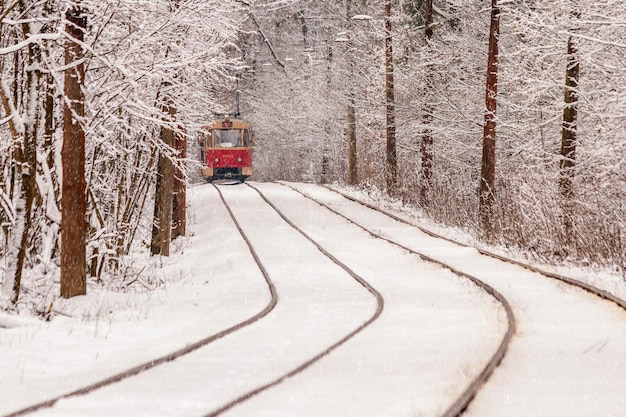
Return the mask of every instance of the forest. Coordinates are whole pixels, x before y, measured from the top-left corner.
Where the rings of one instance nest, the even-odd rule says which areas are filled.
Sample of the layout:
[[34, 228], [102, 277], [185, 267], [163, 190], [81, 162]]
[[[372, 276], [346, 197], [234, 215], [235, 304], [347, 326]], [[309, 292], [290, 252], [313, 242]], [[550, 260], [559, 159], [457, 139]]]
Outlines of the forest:
[[65, 298], [86, 293], [88, 285], [107, 285], [123, 291], [138, 274], [127, 256], [139, 247], [156, 256], [168, 256], [170, 240], [185, 234], [185, 186], [198, 181], [198, 133], [219, 114], [239, 114], [253, 123], [256, 136], [254, 181], [300, 181], [348, 186], [414, 208], [427, 219], [458, 229], [485, 244], [494, 245], [546, 263], [608, 269], [626, 275], [626, 26], [626, 4], [620, 0], [378, 0], [0, 0], [0, 221], [3, 229], [0, 244], [0, 309], [8, 311], [42, 311], [51, 290]]

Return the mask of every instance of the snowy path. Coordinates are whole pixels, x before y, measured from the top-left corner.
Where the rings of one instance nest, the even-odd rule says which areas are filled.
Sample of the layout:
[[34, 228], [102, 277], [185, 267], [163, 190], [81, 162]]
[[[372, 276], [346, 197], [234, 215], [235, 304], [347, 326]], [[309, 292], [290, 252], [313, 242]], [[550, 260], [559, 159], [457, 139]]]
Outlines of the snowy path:
[[[345, 414], [374, 415], [414, 415], [415, 410], [439, 411], [446, 408], [493, 349], [502, 335], [501, 309], [489, 296], [446, 272], [372, 238], [328, 213], [317, 213], [303, 197], [291, 194], [289, 203], [300, 223], [313, 217], [322, 222], [323, 239], [366, 277], [375, 281], [386, 299], [385, 311], [374, 324], [307, 370], [259, 396], [227, 412], [236, 415], [301, 415]], [[41, 411], [38, 415], [151, 415], [205, 415], [257, 387], [275, 380], [361, 326], [376, 310], [375, 298], [282, 221], [253, 190], [243, 186], [222, 188], [267, 268], [279, 293], [277, 308], [258, 323], [181, 358], [82, 397], [59, 401], [53, 408]], [[3, 413], [95, 381], [119, 368], [144, 361], [160, 349], [151, 348], [161, 336], [163, 345], [169, 348], [197, 336], [198, 331], [234, 322], [230, 314], [242, 319], [264, 307], [269, 296], [259, 272], [254, 270], [250, 257], [221, 205], [215, 189], [207, 186], [195, 188], [196, 235], [177, 262], [187, 275], [180, 293], [169, 289], [161, 301], [180, 307], [193, 300], [194, 308], [167, 309], [167, 313], [178, 312], [174, 321], [158, 311], [158, 303], [152, 305], [143, 322], [111, 323], [105, 338], [73, 337], [81, 323], [58, 327], [56, 318], [46, 330], [43, 325], [29, 337], [46, 339], [49, 347], [32, 352], [45, 376], [37, 382], [38, 371], [24, 365], [18, 336], [10, 345], [21, 367], [11, 372], [11, 364], [3, 362], [2, 403]], [[76, 350], [85, 349], [92, 360], [65, 365]], [[143, 330], [152, 337], [143, 343], [137, 329], [155, 322], [159, 324]], [[61, 359], [54, 367], [45, 368], [57, 355]], [[173, 331], [179, 322], [188, 323], [179, 331]], [[213, 259], [213, 268], [207, 268], [206, 259]], [[123, 342], [124, 331], [133, 343]], [[279, 196], [287, 189], [276, 185]], [[8, 345], [0, 343], [0, 355]]]
[[[196, 220], [195, 235], [189, 241], [189, 247], [178, 248], [184, 254], [164, 260], [166, 264], [160, 269], [137, 260], [137, 270], [160, 280], [159, 273], [169, 274], [166, 285], [152, 293], [108, 293], [97, 287], [89, 288], [92, 292], [89, 296], [55, 301], [54, 311], [62, 311], [49, 323], [33, 320], [23, 320], [20, 326], [0, 331], [0, 415], [4, 415], [88, 386], [137, 366], [169, 354], [246, 320], [263, 310], [271, 300], [268, 286], [253, 260], [245, 243], [233, 228], [229, 215], [221, 204], [216, 204], [215, 195], [192, 192], [200, 219]], [[209, 250], [204, 243], [216, 241], [220, 243], [220, 251], [238, 256], [212, 256], [210, 264], [206, 262]], [[207, 227], [205, 218], [213, 219], [211, 227]]]
[[[384, 310], [368, 327], [306, 369], [222, 413], [229, 416], [439, 416], [458, 397], [496, 349], [507, 326], [503, 308], [472, 283], [370, 235], [290, 188], [277, 184], [254, 184], [296, 225], [376, 289], [384, 300]], [[269, 289], [213, 187], [203, 184], [191, 190], [190, 228], [194, 233], [160, 269], [152, 271], [178, 277], [152, 296], [133, 295], [132, 300], [110, 294], [69, 301], [61, 309], [94, 305], [100, 316], [81, 320], [58, 316], [50, 323], [34, 323], [0, 331], [0, 415], [92, 383], [110, 375], [175, 350], [257, 314], [269, 304]], [[243, 186], [220, 187], [257, 251], [278, 291], [277, 307], [259, 321], [176, 360], [85, 396], [61, 401], [37, 414], [53, 416], [206, 416], [255, 389], [280, 379], [376, 317], [376, 297], [281, 219], [251, 187]], [[501, 366], [479, 392], [465, 416], [548, 416], [622, 416], [625, 409], [621, 394], [626, 386], [626, 313], [610, 303], [528, 271], [429, 236], [315, 185], [292, 184], [373, 231], [487, 281], [514, 303], [518, 331]]]
[[375, 224], [378, 232], [406, 245], [420, 250], [459, 269], [479, 277], [502, 293], [512, 304], [516, 314], [518, 331], [503, 362], [470, 405], [464, 416], [602, 416], [626, 416], [626, 398], [623, 394], [626, 388], [626, 312], [615, 305], [585, 292], [512, 265], [480, 255], [473, 249], [459, 249], [450, 243], [427, 236], [414, 229], [403, 226], [379, 213], [358, 205], [320, 187], [298, 184], [297, 188], [361, 223]]
[[[247, 328], [181, 358], [85, 396], [60, 401], [55, 407], [36, 415], [85, 415], [86, 410], [96, 410], [103, 415], [115, 415], [122, 409], [124, 415], [174, 416], [203, 415], [219, 408], [242, 395], [281, 376], [359, 326], [372, 315], [376, 307], [375, 298], [286, 224], [251, 190], [247, 193], [232, 187], [224, 187], [224, 193], [266, 268], [279, 294], [279, 301], [275, 309], [254, 326]], [[215, 190], [208, 186], [207, 191], [215, 195], [210, 205], [221, 205]], [[239, 256], [235, 256], [232, 274], [237, 274]], [[221, 245], [216, 241], [212, 248], [222, 251]]]
[[372, 326], [312, 368], [257, 398], [252, 399], [226, 414], [236, 416], [327, 416], [332, 415], [355, 416], [396, 416], [441, 415], [457, 397], [497, 348], [506, 327], [505, 311], [492, 298], [465, 280], [455, 276], [446, 270], [422, 261], [417, 257], [370, 235], [285, 187], [274, 184], [256, 184], [261, 191], [301, 228], [380, 291], [385, 301], [384, 313]]

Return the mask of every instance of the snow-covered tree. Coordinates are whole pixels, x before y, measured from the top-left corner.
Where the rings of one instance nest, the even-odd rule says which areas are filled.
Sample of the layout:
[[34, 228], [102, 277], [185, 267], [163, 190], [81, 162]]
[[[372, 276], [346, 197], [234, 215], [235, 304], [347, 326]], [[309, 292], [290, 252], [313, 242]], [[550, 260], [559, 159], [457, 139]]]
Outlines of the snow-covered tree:
[[[626, 11], [622, 3], [614, 0], [585, 4], [571, 0], [531, 0], [520, 2], [497, 2], [501, 12], [498, 84], [497, 147], [495, 151], [493, 225], [494, 237], [504, 244], [528, 248], [543, 256], [572, 256], [576, 259], [624, 261], [623, 168], [624, 148], [622, 135], [625, 102], [622, 97], [624, 36], [622, 23]], [[260, 134], [257, 170], [258, 179], [318, 180], [327, 169], [326, 180], [348, 181], [349, 104], [352, 91], [355, 95], [355, 129], [359, 183], [385, 189], [384, 24], [380, 2], [350, 1], [353, 15], [367, 15], [372, 19], [352, 21], [347, 33], [344, 1], [282, 2], [255, 2], [257, 19], [266, 37], [253, 36], [248, 57], [252, 57], [254, 76], [245, 91], [250, 112]], [[394, 3], [394, 73], [399, 190], [405, 201], [416, 201], [425, 189], [431, 192], [421, 200], [426, 213], [436, 220], [479, 232], [478, 187], [480, 180], [486, 70], [491, 2], [463, 0], [433, 0], [430, 18], [423, 0], [405, 0]], [[579, 66], [576, 165], [572, 170], [572, 237], [566, 237], [559, 185], [564, 101], [568, 38], [578, 45]], [[266, 39], [284, 66], [279, 66], [270, 53]], [[424, 136], [428, 138], [425, 152], [420, 152]]]
[[[246, 2], [235, 1], [165, 0], [150, 2], [136, 0], [106, 1], [83, 0], [81, 5], [89, 25], [84, 33], [84, 41], [73, 40], [85, 56], [78, 62], [86, 68], [81, 91], [84, 95], [84, 117], [74, 114], [85, 135], [85, 185], [87, 197], [87, 254], [91, 271], [100, 279], [109, 271], [113, 274], [134, 243], [144, 241], [149, 233], [147, 203], [152, 198], [157, 156], [162, 154], [183, 168], [174, 146], [163, 146], [158, 134], [163, 126], [190, 137], [213, 117], [213, 112], [222, 110], [221, 95], [234, 81], [233, 73], [243, 68], [238, 42], [243, 24], [248, 18]], [[20, 284], [15, 278], [19, 249], [24, 247], [24, 268], [38, 268], [38, 273], [58, 282], [61, 185], [62, 109], [70, 101], [64, 94], [64, 76], [74, 65], [64, 65], [65, 14], [75, 3], [68, 0], [32, 2], [26, 0], [0, 4], [3, 20], [0, 29], [0, 70], [2, 74], [2, 113], [0, 119], [2, 146], [2, 219], [4, 238], [0, 248], [4, 264], [3, 273], [4, 300], [18, 298], [12, 286]], [[160, 104], [166, 94], [177, 109], [176, 120], [168, 117]], [[21, 282], [28, 288], [42, 283]], [[33, 207], [28, 207], [30, 194]]]

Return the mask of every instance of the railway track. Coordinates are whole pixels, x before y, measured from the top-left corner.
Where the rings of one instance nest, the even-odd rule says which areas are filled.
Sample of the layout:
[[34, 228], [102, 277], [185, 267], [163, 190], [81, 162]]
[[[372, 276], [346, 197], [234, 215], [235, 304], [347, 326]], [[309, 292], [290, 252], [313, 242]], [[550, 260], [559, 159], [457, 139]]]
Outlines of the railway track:
[[[160, 365], [177, 360], [233, 333], [250, 326], [265, 317], [272, 312], [278, 303], [278, 291], [257, 251], [241, 225], [219, 187], [213, 185], [220, 199], [262, 273], [265, 279], [271, 295], [271, 300], [263, 310], [249, 319], [170, 354], [135, 367], [85, 387], [30, 406], [6, 415], [8, 417], [30, 415], [52, 407], [60, 401], [86, 396], [104, 388], [110, 387], [116, 384], [122, 384], [133, 377], [138, 376]], [[280, 376], [240, 395], [205, 414], [207, 416], [217, 416], [245, 401], [281, 383], [287, 379], [303, 371], [362, 331], [379, 317], [383, 310], [384, 301], [379, 293], [368, 283], [320, 246], [286, 218], [282, 216], [283, 220], [306, 239], [322, 254], [366, 290], [375, 300], [376, 307], [373, 313], [356, 327], [338, 340]], [[277, 209], [272, 207], [280, 214]]]
[[[468, 386], [446, 410], [441, 417], [456, 417], [461, 415], [473, 398], [480, 387], [488, 378], [504, 357], [515, 331], [515, 317], [510, 304], [504, 296], [491, 286], [472, 275], [459, 270], [448, 264], [404, 245], [373, 231], [349, 218], [326, 204], [317, 200], [294, 187], [283, 184], [293, 190], [316, 203], [355, 226], [363, 230], [375, 238], [382, 240], [420, 258], [425, 261], [449, 270], [454, 274], [468, 280], [491, 296], [501, 304], [506, 312], [507, 322], [507, 329], [498, 347], [481, 371], [471, 381]], [[264, 195], [260, 189], [252, 185], [246, 184], [257, 191], [267, 203], [271, 205], [285, 220], [289, 222], [285, 215]]]
[[[584, 290], [594, 295], [609, 301], [626, 311], [626, 300], [620, 298], [608, 291], [588, 283], [571, 278], [564, 275], [545, 270], [521, 261], [509, 258], [481, 248], [473, 248], [483, 255], [512, 264], [516, 265], [544, 276]], [[471, 247], [463, 243], [438, 234], [432, 231], [420, 226], [392, 213], [372, 204], [362, 201], [338, 190], [326, 186], [325, 188], [334, 192], [351, 201], [380, 213], [394, 220], [412, 227], [428, 235], [436, 238], [445, 240], [461, 247]], [[299, 192], [296, 188], [289, 187]]]
[[[325, 349], [321, 351], [311, 358], [301, 363], [293, 369], [277, 378], [243, 394], [213, 411], [205, 415], [205, 417], [215, 417], [253, 397], [284, 382], [288, 379], [302, 372], [344, 344], [349, 340], [372, 324], [381, 314], [384, 308], [384, 300], [380, 293], [364, 279], [326, 250], [318, 243], [286, 217], [281, 211], [256, 188], [250, 187], [256, 190], [263, 199], [287, 224], [301, 235], [314, 246], [325, 256], [347, 273], [351, 277], [366, 289], [376, 299], [376, 308], [373, 314], [362, 323], [355, 329]], [[224, 204], [227, 204], [223, 198]]]
[[[122, 384], [133, 377], [138, 376], [158, 366], [181, 358], [231, 334], [254, 324], [274, 310], [278, 302], [277, 289], [255, 248], [219, 188], [215, 187], [223, 204], [262, 273], [266, 281], [272, 299], [264, 309], [252, 317], [236, 325], [198, 341], [170, 354], [140, 365], [85, 387], [11, 413], [7, 417], [33, 414], [54, 406], [61, 400], [70, 400], [81, 396], [84, 403], [86, 396], [104, 388], [118, 384]], [[267, 204], [280, 216], [282, 220], [306, 239], [320, 252], [338, 266], [370, 293], [376, 301], [376, 307], [373, 313], [355, 328], [333, 343], [278, 377], [244, 392], [204, 415], [208, 417], [221, 415], [229, 410], [301, 373], [341, 346], [372, 324], [383, 312], [384, 300], [381, 294], [364, 279], [335, 257], [295, 224], [257, 188], [252, 187]], [[456, 416], [468, 401], [465, 392], [450, 408], [443, 416]], [[500, 301], [506, 304], [505, 300], [492, 289], [469, 276], [462, 274]], [[493, 368], [505, 353], [507, 343], [502, 343], [496, 354], [487, 367]], [[505, 340], [509, 339], [512, 332], [513, 325], [507, 310], [509, 317], [509, 328]], [[402, 248], [412, 253], [410, 249]]]
[[130, 378], [138, 375], [163, 364], [173, 361], [255, 323], [271, 312], [275, 307], [278, 301], [278, 296], [275, 286], [247, 236], [240, 226], [220, 192], [221, 198], [235, 226], [249, 249], [250, 253], [263, 276], [266, 282], [270, 296], [269, 301], [265, 307], [257, 313], [249, 318], [223, 330], [200, 339], [194, 343], [188, 344], [180, 349], [164, 356], [159, 357], [79, 389], [49, 399], [10, 413], [2, 417], [17, 417], [32, 414], [43, 409], [52, 407], [61, 400], [65, 400], [86, 395], [105, 387], [120, 383]]
[[[281, 376], [242, 395], [204, 416], [213, 417], [221, 414], [263, 392], [273, 388], [304, 371], [334, 351], [371, 325], [382, 314], [384, 306], [384, 300], [381, 294], [364, 279], [342, 262], [291, 220], [258, 188], [249, 184], [245, 184], [256, 191], [263, 200], [291, 227], [299, 233], [322, 253], [343, 269], [350, 276], [368, 290], [376, 299], [377, 306], [374, 314], [365, 321], [357, 328], [330, 346]], [[448, 269], [454, 274], [467, 279], [479, 288], [487, 293], [503, 306], [507, 317], [507, 329], [497, 349], [477, 378], [472, 381], [469, 388], [464, 391], [448, 408], [441, 417], [454, 417], [460, 415], [470, 401], [478, 385], [484, 381], [484, 376], [489, 374], [503, 358], [511, 338], [515, 330], [515, 324], [513, 314], [507, 300], [490, 286], [470, 275], [457, 270], [445, 264], [383, 237], [373, 234], [377, 237], [411, 254], [419, 256], [423, 260]]]
[[[260, 312], [253, 317], [237, 325], [203, 339], [171, 354], [143, 364], [88, 386], [31, 406], [7, 415], [18, 416], [32, 414], [51, 407], [61, 400], [70, 400], [77, 397], [83, 397], [82, 402], [89, 401], [87, 396], [101, 389], [118, 384], [122, 384], [133, 377], [144, 373], [162, 364], [179, 359], [228, 335], [249, 326], [269, 314], [277, 305], [278, 297], [276, 288], [252, 243], [243, 229], [219, 188], [215, 187], [219, 194], [221, 200], [263, 274], [272, 297], [268, 305]], [[376, 299], [376, 307], [373, 313], [354, 329], [327, 347], [278, 377], [251, 390], [245, 392], [209, 412], [205, 416], [217, 416], [261, 393], [274, 387], [305, 370], [361, 332], [375, 321], [381, 315], [384, 305], [383, 297], [366, 281], [330, 253], [287, 218], [273, 203], [257, 190], [261, 197], [282, 219], [287, 224], [299, 233], [329, 259], [341, 268], [353, 279], [366, 289]]]
[[[248, 184], [271, 209], [288, 225], [368, 293], [375, 301], [375, 307], [370, 315], [364, 319], [359, 319], [358, 325], [325, 347], [318, 350], [305, 359], [291, 365], [287, 371], [280, 372], [278, 376], [240, 392], [229, 400], [202, 415], [215, 416], [226, 414], [232, 409], [245, 403], [262, 393], [270, 391], [289, 379], [298, 376], [354, 338], [379, 319], [383, 312], [385, 304], [383, 295], [348, 264], [335, 255], [332, 249], [325, 248], [318, 240], [295, 222], [261, 188]], [[493, 286], [475, 276], [432, 254], [422, 251], [401, 242], [384, 232], [376, 231], [352, 218], [333, 206], [307, 194], [306, 190], [292, 185], [282, 184], [308, 199], [372, 236], [423, 260], [447, 269], [456, 275], [463, 277], [499, 302], [506, 312], [507, 327], [497, 349], [483, 367], [473, 376], [465, 389], [456, 398], [444, 412], [436, 414], [445, 417], [454, 417], [462, 414], [502, 361], [515, 335], [515, 326], [514, 309], [504, 295]], [[272, 298], [264, 309], [254, 316], [236, 325], [198, 341], [171, 354], [143, 364], [86, 387], [9, 414], [4, 417], [27, 415], [51, 407], [60, 400], [66, 400], [92, 393], [102, 388], [120, 383], [158, 366], [183, 357], [229, 335], [251, 327], [259, 326], [250, 326], [273, 312], [278, 303], [278, 290], [260, 256], [255, 249], [254, 239], [250, 239], [224, 196], [219, 187], [215, 187], [221, 200], [255, 260], [265, 279]], [[626, 305], [622, 300], [601, 290], [595, 291], [593, 287], [583, 284], [578, 287], [609, 300], [622, 308]], [[383, 215], [407, 226], [416, 227], [405, 220], [372, 206], [367, 206]], [[564, 276], [560, 281], [569, 285], [578, 283]], [[345, 195], [341, 198], [347, 198], [359, 204], [364, 204]], [[556, 274], [545, 274], [553, 278], [560, 279]], [[495, 256], [500, 260], [510, 261], [499, 256]]]
[[[601, 288], [541, 269], [482, 249], [476, 249], [481, 255], [519, 267], [555, 281], [568, 287], [582, 290], [587, 293], [608, 301], [621, 310], [626, 310], [626, 302], [618, 297]], [[500, 357], [496, 360], [491, 362], [472, 382], [464, 393], [444, 415], [449, 416], [461, 415], [467, 408], [472, 399], [476, 396], [481, 387], [485, 385], [495, 369], [493, 365], [499, 363], [504, 357]], [[346, 199], [383, 215], [401, 224], [409, 226], [431, 237], [442, 239], [459, 247], [469, 248], [460, 243], [432, 232], [384, 210], [328, 187], [326, 189]], [[392, 242], [394, 240], [368, 229], [337, 209], [302, 190], [297, 186], [283, 183], [281, 184], [295, 191], [348, 221], [362, 228], [372, 235], [384, 240]], [[585, 354], [590, 351], [601, 351], [608, 343], [609, 338], [592, 343], [589, 347], [582, 349]], [[430, 255], [419, 253], [424, 259], [447, 265], [451, 264], [443, 260], [445, 256]], [[516, 411], [521, 415], [533, 414], [529, 410], [533, 406], [528, 406]], [[475, 411], [476, 415], [487, 415], [482, 411]], [[625, 319], [623, 314], [618, 319], [618, 324]], [[577, 394], [586, 396], [590, 393], [582, 391]], [[511, 410], [499, 410], [499, 413], [510, 413]], [[562, 400], [556, 397], [551, 400], [557, 402]], [[495, 405], [498, 401], [491, 400]], [[402, 245], [406, 250], [412, 250]], [[497, 412], [492, 415], [502, 415]], [[579, 367], [577, 363], [572, 366]], [[513, 341], [509, 339], [507, 343]]]

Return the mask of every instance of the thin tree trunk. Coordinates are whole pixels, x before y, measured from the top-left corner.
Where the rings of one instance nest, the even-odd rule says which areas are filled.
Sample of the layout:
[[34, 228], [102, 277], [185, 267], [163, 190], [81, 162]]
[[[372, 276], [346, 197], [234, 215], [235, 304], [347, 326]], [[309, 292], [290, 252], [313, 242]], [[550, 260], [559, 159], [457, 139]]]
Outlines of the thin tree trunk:
[[[12, 300], [14, 304], [19, 298], [20, 283], [17, 286], [18, 292], [15, 291], [15, 280], [17, 273], [15, 266], [21, 244], [21, 235], [24, 225], [24, 218], [23, 213], [25, 205], [19, 190], [23, 189], [17, 172], [24, 161], [21, 140], [23, 133], [22, 124], [17, 124], [15, 120], [20, 120], [15, 104], [16, 92], [10, 90], [7, 84], [3, 80], [0, 86], [0, 99], [6, 115], [13, 117], [8, 122], [12, 143], [12, 155], [13, 159], [10, 163], [10, 168], [6, 179], [2, 182], [8, 184], [8, 188], [5, 192], [5, 198], [11, 202], [10, 211], [11, 227], [6, 224], [2, 226], [4, 245], [7, 250], [5, 254], [9, 264], [9, 268], [6, 272], [6, 277], [12, 277], [13, 281], [5, 280], [3, 287], [12, 292]], [[19, 61], [20, 50], [14, 54], [14, 61]], [[14, 78], [19, 78], [16, 64], [14, 70]], [[14, 88], [18, 87], [14, 83]], [[17, 198], [13, 198], [17, 194]]]
[[[331, 132], [330, 123], [325, 123], [325, 134], [322, 151], [321, 174], [320, 182], [325, 185], [328, 181], [329, 171], [329, 156], [330, 148], [329, 144], [331, 136]], [[327, 43], [326, 46], [327, 51], [326, 64], [326, 94], [330, 96], [332, 89], [332, 69], [333, 51], [331, 46]]]
[[[131, 201], [133, 202], [132, 206], [129, 206], [128, 212], [127, 221], [129, 231], [125, 247], [123, 252], [125, 255], [129, 253], [136, 232], [140, 224], [140, 220], [144, 211], [148, 197], [150, 188], [154, 180], [154, 176], [146, 174], [141, 177], [140, 184]], [[146, 172], [151, 172], [158, 160], [157, 156], [158, 150], [155, 146], [146, 167]], [[136, 216], [132, 215], [134, 207], [137, 207]]]
[[180, 133], [175, 135], [176, 147], [178, 154], [179, 162], [175, 167], [175, 171], [173, 189], [173, 210], [172, 221], [173, 225], [172, 236], [172, 240], [179, 236], [186, 236], [186, 181], [182, 167], [186, 158], [186, 139], [184, 134]]
[[[425, 68], [426, 73], [425, 77], [426, 81], [424, 100], [422, 121], [424, 125], [420, 149], [421, 156], [422, 178], [420, 190], [420, 202], [423, 207], [429, 206], [431, 202], [432, 178], [433, 154], [433, 141], [431, 125], [433, 108], [430, 102], [431, 79], [433, 70], [430, 64], [427, 64]], [[425, 34], [424, 42], [427, 53], [430, 53], [430, 44], [433, 34], [432, 26], [433, 22], [432, 0], [425, 0], [425, 10], [424, 14]]]
[[[351, 42], [349, 42], [347, 54], [349, 70], [349, 87], [347, 111], [347, 129], [348, 151], [348, 182], [350, 185], [354, 185], [358, 183], [357, 160], [356, 122], [356, 117], [354, 85], [353, 78], [355, 69], [354, 58], [352, 57]], [[346, 19], [349, 30], [353, 27], [351, 19], [351, 0], [346, 0]]]
[[[11, 116], [15, 117], [15, 108], [11, 104], [8, 97], [3, 84], [0, 88], [0, 101], [2, 101], [3, 108], [7, 116]], [[16, 127], [15, 122], [12, 117], [8, 122], [10, 133], [11, 131], [11, 136], [14, 141], [17, 141], [19, 138], [19, 134]]]
[[560, 173], [560, 188], [563, 199], [564, 224], [567, 237], [571, 236], [572, 230], [572, 221], [573, 181], [574, 170], [576, 165], [576, 154], [578, 102], [579, 63], [577, 47], [574, 39], [570, 36], [568, 40], [567, 63], [565, 86], [565, 107], [563, 113], [563, 120], [561, 150]]
[[84, 116], [84, 95], [81, 87], [84, 82], [84, 70], [82, 46], [74, 41], [83, 42], [87, 20], [81, 6], [77, 5], [68, 9], [66, 13], [66, 32], [71, 39], [66, 40], [65, 51], [65, 64], [70, 67], [65, 71], [64, 86], [65, 99], [63, 115], [63, 136], [62, 159], [63, 170], [62, 189], [61, 278], [60, 288], [61, 296], [65, 298], [86, 294], [86, 193], [85, 170], [85, 133], [81, 123]]
[[43, 138], [44, 142], [44, 148], [48, 151], [47, 156], [47, 161], [48, 167], [54, 167], [54, 145], [53, 141], [54, 127], [54, 111], [53, 80], [52, 76], [49, 73], [45, 78], [46, 85], [45, 90], [45, 107], [44, 130]]
[[[122, 252], [125, 256], [128, 254], [137, 229], [139, 226], [141, 217], [144, 210], [150, 187], [151, 187], [154, 180], [154, 176], [150, 174], [158, 162], [158, 149], [155, 145], [151, 151], [142, 173], [138, 175], [137, 180], [133, 180], [133, 183], [137, 183], [126, 203], [126, 207], [122, 221], [128, 231], [125, 241], [125, 245]], [[140, 164], [138, 160], [135, 166], [135, 170], [139, 169]]]
[[398, 171], [397, 160], [396, 140], [395, 117], [394, 71], [393, 60], [392, 35], [391, 12], [391, 0], [387, 0], [385, 4], [385, 29], [386, 33], [385, 42], [386, 74], [385, 80], [386, 98], [386, 147], [387, 173], [387, 186], [389, 190], [395, 190], [397, 183], [397, 175]]
[[32, 207], [37, 190], [35, 182], [37, 166], [36, 155], [37, 146], [36, 142], [38, 125], [40, 82], [41, 74], [35, 64], [40, 61], [41, 52], [37, 45], [30, 44], [28, 54], [27, 82], [26, 83], [27, 117], [24, 128], [24, 145], [22, 167], [22, 198], [24, 199], [23, 224], [19, 250], [17, 256], [15, 274], [13, 284], [13, 304], [17, 303], [21, 288], [21, 280], [28, 247], [28, 240], [32, 222]]
[[347, 109], [347, 118], [348, 150], [348, 184], [353, 185], [358, 184], [357, 159], [356, 127], [355, 102], [354, 93], [350, 92], [349, 102]]
[[498, 46], [500, 11], [496, 0], [492, 0], [487, 72], [483, 141], [483, 147], [479, 199], [479, 213], [482, 229], [489, 238], [493, 235], [493, 208], [495, 204], [495, 164], [496, 130], [497, 86], [498, 60]]

